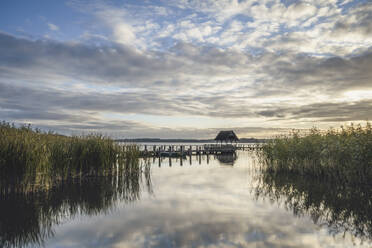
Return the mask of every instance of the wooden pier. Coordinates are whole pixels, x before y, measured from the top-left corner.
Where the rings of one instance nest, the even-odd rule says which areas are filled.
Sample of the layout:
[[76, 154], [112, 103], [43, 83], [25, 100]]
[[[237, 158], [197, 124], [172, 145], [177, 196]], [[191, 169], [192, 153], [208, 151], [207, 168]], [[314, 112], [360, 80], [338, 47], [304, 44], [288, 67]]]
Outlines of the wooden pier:
[[212, 154], [216, 155], [221, 154], [230, 154], [234, 153], [238, 150], [245, 150], [250, 151], [257, 150], [261, 149], [261, 146], [257, 144], [215, 144], [193, 145], [177, 145], [171, 144], [173, 145], [140, 145], [140, 151], [142, 157], [181, 157], [195, 155], [208, 155]]

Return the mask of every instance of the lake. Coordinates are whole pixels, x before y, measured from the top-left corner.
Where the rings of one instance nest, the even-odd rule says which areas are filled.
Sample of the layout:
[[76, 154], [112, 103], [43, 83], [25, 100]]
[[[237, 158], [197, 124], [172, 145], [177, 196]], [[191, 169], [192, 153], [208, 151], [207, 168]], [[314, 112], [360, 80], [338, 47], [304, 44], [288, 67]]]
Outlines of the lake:
[[254, 152], [238, 151], [236, 156], [194, 156], [182, 160], [174, 158], [150, 159], [140, 161], [145, 165], [142, 173], [121, 175], [113, 177], [89, 178], [85, 180], [72, 180], [42, 193], [12, 192], [3, 192], [0, 201], [0, 243], [5, 247], [36, 247], [42, 245], [46, 247], [353, 247], [372, 247], [371, 186], [357, 186], [353, 188], [333, 187], [324, 182], [299, 180], [295, 178], [278, 176], [264, 177], [260, 171], [260, 165]]

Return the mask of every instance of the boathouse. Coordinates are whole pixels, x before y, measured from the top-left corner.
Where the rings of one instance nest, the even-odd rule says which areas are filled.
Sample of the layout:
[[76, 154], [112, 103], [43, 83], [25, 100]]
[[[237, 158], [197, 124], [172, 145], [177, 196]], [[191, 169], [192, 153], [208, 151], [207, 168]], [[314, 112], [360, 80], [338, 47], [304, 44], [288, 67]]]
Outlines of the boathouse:
[[220, 131], [216, 137], [215, 140], [216, 142], [220, 142], [223, 143], [223, 142], [227, 143], [231, 143], [239, 141], [239, 139], [234, 132], [235, 131], [230, 130], [228, 131]]

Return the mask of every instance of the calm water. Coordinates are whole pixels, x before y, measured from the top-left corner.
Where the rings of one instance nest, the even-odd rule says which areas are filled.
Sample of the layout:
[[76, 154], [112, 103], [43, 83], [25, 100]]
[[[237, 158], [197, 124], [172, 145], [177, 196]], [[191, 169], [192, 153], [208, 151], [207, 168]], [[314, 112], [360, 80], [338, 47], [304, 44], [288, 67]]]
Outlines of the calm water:
[[342, 188], [317, 182], [300, 180], [288, 177], [264, 177], [258, 172], [259, 165], [252, 152], [240, 152], [235, 156], [209, 157], [203, 156], [185, 160], [175, 159], [151, 160], [146, 162], [151, 166], [140, 175], [131, 175], [84, 180], [74, 180], [44, 193], [11, 193], [3, 194], [0, 200], [0, 236], [2, 245], [11, 247], [44, 245], [46, 247], [348, 247], [355, 246], [372, 247], [371, 187]]

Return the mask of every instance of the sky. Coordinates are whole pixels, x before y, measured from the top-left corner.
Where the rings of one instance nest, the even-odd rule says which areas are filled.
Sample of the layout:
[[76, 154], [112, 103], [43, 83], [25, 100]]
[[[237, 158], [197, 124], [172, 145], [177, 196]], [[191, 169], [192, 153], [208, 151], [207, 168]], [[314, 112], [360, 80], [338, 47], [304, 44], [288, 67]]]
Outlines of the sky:
[[297, 1], [289, 0], [218, 0], [158, 0], [130, 1], [70, 0], [66, 1], [48, 0], [2, 0], [0, 4], [0, 120], [16, 123], [29, 123], [44, 130], [52, 130], [65, 134], [85, 134], [98, 132], [116, 138], [213, 138], [219, 130], [234, 130], [239, 137], [264, 138], [286, 133], [293, 128], [297, 129], [338, 127], [352, 123], [364, 123], [372, 118], [372, 0], [328, 0]]

